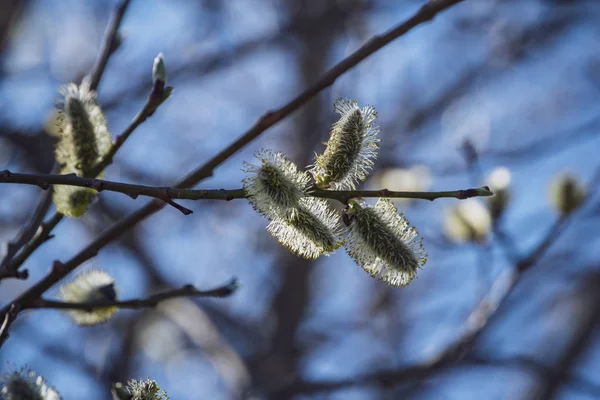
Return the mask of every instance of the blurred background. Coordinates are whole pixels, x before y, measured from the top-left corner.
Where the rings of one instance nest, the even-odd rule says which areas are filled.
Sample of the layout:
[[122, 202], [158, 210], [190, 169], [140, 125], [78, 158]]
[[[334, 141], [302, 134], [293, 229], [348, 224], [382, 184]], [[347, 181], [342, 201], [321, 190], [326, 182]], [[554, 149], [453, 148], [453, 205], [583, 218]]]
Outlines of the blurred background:
[[[239, 188], [244, 175], [240, 168], [261, 147], [283, 151], [299, 165], [309, 165], [337, 118], [332, 104], [341, 95], [377, 107], [381, 129], [381, 151], [373, 175], [362, 187], [396, 190], [454, 190], [487, 184], [510, 195], [505, 207], [491, 215], [489, 202], [480, 199], [397, 202], [398, 207], [419, 230], [430, 259], [414, 281], [406, 288], [392, 288], [371, 278], [342, 251], [310, 263], [291, 254], [265, 232], [267, 221], [256, 214], [245, 200], [181, 202], [195, 213], [186, 217], [170, 206], [144, 221], [78, 269], [101, 268], [115, 277], [121, 299], [135, 298], [190, 283], [201, 289], [216, 286], [235, 276], [243, 286], [227, 299], [177, 299], [150, 310], [121, 311], [101, 327], [77, 328], [62, 312], [46, 310], [24, 313], [13, 326], [10, 337], [0, 352], [2, 373], [25, 366], [43, 375], [66, 399], [108, 399], [111, 382], [152, 377], [175, 399], [518, 399], [535, 398], [592, 399], [600, 396], [600, 196], [596, 196], [600, 123], [600, 3], [593, 0], [467, 0], [387, 46], [352, 69], [289, 118], [273, 127], [217, 169], [201, 188]], [[122, 44], [110, 60], [98, 93], [113, 136], [121, 132], [143, 105], [151, 87], [152, 58], [163, 51], [173, 94], [151, 119], [138, 128], [106, 171], [107, 180], [168, 186], [228, 145], [268, 110], [282, 106], [376, 34], [384, 32], [411, 16], [425, 0], [151, 0], [133, 0], [121, 25]], [[48, 174], [53, 164], [53, 141], [45, 131], [61, 84], [81, 81], [96, 58], [114, 1], [4, 0], [0, 3], [0, 169]], [[149, 200], [105, 192], [82, 219], [62, 221], [55, 236], [25, 263], [31, 278], [0, 282], [0, 302], [3, 306], [43, 276], [54, 259], [66, 261], [110, 225]], [[34, 186], [0, 185], [0, 241], [11, 240], [31, 215], [42, 192]], [[577, 178], [587, 194], [585, 204], [563, 218], [549, 196], [552, 182], [565, 174]]]

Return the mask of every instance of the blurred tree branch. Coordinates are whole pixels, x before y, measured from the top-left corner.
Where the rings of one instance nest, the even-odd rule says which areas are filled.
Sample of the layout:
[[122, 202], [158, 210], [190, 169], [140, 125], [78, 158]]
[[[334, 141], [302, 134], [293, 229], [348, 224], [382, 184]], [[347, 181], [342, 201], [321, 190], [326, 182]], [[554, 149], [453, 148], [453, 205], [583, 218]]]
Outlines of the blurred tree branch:
[[237, 279], [234, 278], [225, 284], [210, 290], [199, 290], [192, 285], [186, 285], [179, 289], [170, 290], [152, 295], [144, 299], [135, 299], [123, 301], [112, 301], [79, 303], [75, 303], [52, 300], [41, 298], [31, 303], [27, 308], [30, 309], [40, 309], [44, 308], [48, 309], [81, 310], [90, 312], [97, 308], [116, 307], [123, 309], [137, 309], [155, 307], [160, 302], [179, 297], [227, 297], [234, 293], [239, 285]]

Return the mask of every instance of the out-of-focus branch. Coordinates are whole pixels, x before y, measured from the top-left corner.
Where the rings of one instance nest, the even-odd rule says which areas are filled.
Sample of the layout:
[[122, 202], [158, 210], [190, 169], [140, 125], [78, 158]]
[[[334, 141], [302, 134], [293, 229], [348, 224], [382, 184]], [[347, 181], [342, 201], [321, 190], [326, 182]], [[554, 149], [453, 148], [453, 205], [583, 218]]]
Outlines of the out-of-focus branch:
[[234, 293], [239, 286], [237, 279], [233, 278], [228, 283], [212, 289], [203, 291], [197, 289], [192, 285], [186, 285], [181, 288], [167, 291], [155, 294], [144, 299], [135, 299], [124, 301], [109, 301], [101, 302], [73, 303], [44, 299], [40, 299], [27, 306], [27, 309], [39, 309], [43, 308], [52, 309], [77, 310], [81, 310], [90, 312], [97, 308], [114, 307], [125, 309], [138, 309], [155, 307], [159, 303], [173, 298], [182, 297], [227, 297]]
[[8, 338], [9, 334], [10, 327], [17, 317], [20, 310], [20, 308], [16, 303], [10, 306], [9, 310], [5, 313], [3, 322], [0, 328], [0, 348]]
[[30, 239], [34, 237], [42, 222], [52, 203], [52, 191], [48, 191], [41, 196], [41, 197], [38, 205], [29, 221], [21, 230], [18, 235], [14, 240], [7, 243], [7, 250], [4, 258], [0, 264], [0, 281], [8, 277], [13, 277], [19, 279], [28, 279], [28, 271], [26, 270], [20, 271], [12, 265], [8, 267], [17, 253], [28, 243]]
[[[269, 128], [290, 115], [323, 90], [333, 84], [337, 78], [380, 49], [419, 25], [431, 20], [439, 13], [464, 0], [434, 0], [426, 3], [411, 17], [383, 35], [374, 37], [364, 45], [332, 68], [316, 83], [290, 102], [277, 110], [266, 113], [246, 132], [234, 142], [212, 158], [179, 181], [174, 187], [178, 189], [188, 189], [208, 177], [212, 175], [214, 169]], [[85, 261], [95, 256], [100, 249], [117, 238], [123, 233], [150, 215], [164, 207], [164, 202], [155, 200], [126, 217], [118, 223], [103, 232], [85, 248], [67, 262], [56, 268], [52, 268], [51, 272], [17, 298], [13, 303], [25, 306], [38, 299], [50, 288]], [[9, 310], [7, 305], [0, 310], [0, 315], [4, 315]]]
[[106, 30], [100, 54], [99, 54], [90, 74], [90, 89], [96, 91], [98, 87], [111, 54], [112, 54], [117, 40], [118, 30], [125, 13], [130, 3], [130, 0], [120, 0], [116, 7], [114, 9], [109, 23]]
[[[61, 175], [27, 174], [15, 173], [5, 170], [0, 172], [0, 183], [9, 183], [35, 185], [45, 190], [51, 185], [67, 185], [90, 188], [99, 192], [108, 191], [123, 193], [135, 199], [139, 196], [149, 196], [167, 202], [173, 199], [198, 200], [229, 200], [246, 198], [247, 194], [243, 189], [223, 190], [225, 189], [207, 190], [180, 189], [172, 187], [157, 187], [122, 183], [99, 179], [78, 177], [74, 174]], [[311, 189], [306, 193], [310, 196], [337, 200], [345, 204], [350, 198], [401, 198], [420, 199], [432, 201], [441, 198], [448, 198], [465, 199], [475, 197], [485, 197], [494, 195], [487, 187], [452, 191], [422, 192], [392, 191], [387, 189], [377, 190], [368, 190], [344, 191], [317, 189]]]

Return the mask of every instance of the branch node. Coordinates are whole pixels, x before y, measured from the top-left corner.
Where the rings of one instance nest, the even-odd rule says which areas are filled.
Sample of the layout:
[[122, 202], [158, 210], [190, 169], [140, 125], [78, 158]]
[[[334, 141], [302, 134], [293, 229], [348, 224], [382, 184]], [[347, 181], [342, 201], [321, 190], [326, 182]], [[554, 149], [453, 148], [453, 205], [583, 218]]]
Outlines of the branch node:
[[17, 279], [24, 280], [28, 279], [29, 275], [29, 273], [27, 269], [26, 269], [19, 271], [20, 270], [15, 271], [15, 273], [14, 277]]
[[95, 179], [91, 182], [90, 186], [95, 190], [98, 192], [100, 192], [104, 190], [104, 182], [100, 180], [96, 179]]
[[65, 265], [61, 262], [57, 260], [55, 260], [52, 265], [50, 274], [51, 273], [53, 275], [60, 275], [65, 269]]
[[185, 215], [189, 215], [193, 213], [193, 211], [169, 199], [165, 199], [164, 201], [168, 204], [172, 206], [178, 210]]

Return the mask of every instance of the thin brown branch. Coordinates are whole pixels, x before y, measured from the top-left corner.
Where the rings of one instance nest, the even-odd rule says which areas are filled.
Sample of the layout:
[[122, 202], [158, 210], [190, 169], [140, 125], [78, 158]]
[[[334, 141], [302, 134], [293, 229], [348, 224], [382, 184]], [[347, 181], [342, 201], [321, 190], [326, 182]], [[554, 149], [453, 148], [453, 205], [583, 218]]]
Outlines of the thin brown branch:
[[90, 74], [90, 89], [94, 91], [97, 90], [109, 59], [113, 52], [117, 39], [118, 31], [123, 17], [129, 5], [130, 0], [121, 0], [118, 5], [114, 9], [111, 18], [108, 24], [102, 44], [101, 51]]
[[[431, 20], [439, 13], [465, 0], [437, 0], [427, 2], [413, 16], [381, 36], [376, 36], [360, 48], [332, 68], [316, 83], [290, 102], [277, 110], [266, 113], [246, 132], [221, 152], [193, 171], [173, 186], [177, 189], [188, 189], [208, 177], [212, 175], [214, 169], [265, 131], [291, 114], [323, 90], [333, 84], [337, 78], [380, 49], [419, 25]], [[53, 268], [51, 272], [17, 298], [16, 303], [25, 306], [40, 298], [46, 291], [85, 261], [95, 256], [100, 249], [117, 238], [123, 233], [150, 215], [164, 207], [164, 202], [155, 200], [124, 218], [119, 222], [103, 232], [85, 248], [59, 268]], [[9, 310], [5, 307], [0, 310], [0, 316]]]
[[209, 290], [199, 290], [192, 285], [186, 285], [181, 288], [167, 291], [155, 294], [144, 299], [135, 299], [123, 301], [112, 301], [79, 303], [74, 303], [43, 299], [40, 299], [30, 304], [26, 309], [39, 309], [43, 308], [52, 309], [75, 310], [81, 310], [90, 312], [97, 308], [112, 307], [116, 307], [124, 309], [138, 309], [155, 307], [159, 303], [173, 298], [182, 297], [215, 297], [220, 298], [227, 297], [233, 294], [239, 286], [239, 282], [236, 278], [232, 278], [228, 283]]
[[16, 254], [34, 237], [42, 222], [52, 203], [52, 195], [50, 190], [42, 195], [38, 204], [32, 216], [26, 225], [21, 230], [16, 238], [7, 244], [7, 251], [5, 256], [0, 265], [0, 280], [10, 277], [18, 279], [28, 279], [28, 271], [26, 270], [20, 271], [11, 264]]
[[[220, 189], [207, 190], [179, 189], [172, 187], [159, 187], [122, 183], [99, 179], [78, 177], [74, 174], [61, 175], [27, 174], [15, 173], [5, 170], [0, 172], [0, 183], [28, 184], [37, 186], [45, 190], [51, 185], [66, 185], [91, 188], [99, 192], [104, 191], [111, 191], [125, 194], [134, 199], [140, 196], [149, 196], [168, 203], [174, 199], [195, 200], [229, 200], [246, 198], [248, 194], [242, 189], [234, 189], [230, 190]], [[483, 187], [452, 191], [422, 192], [391, 191], [387, 189], [377, 190], [336, 191], [332, 190], [314, 189], [309, 190], [307, 194], [311, 196], [336, 200], [345, 203], [352, 198], [401, 198], [420, 199], [432, 201], [441, 198], [449, 198], [464, 199], [483, 196], [492, 196], [493, 194], [488, 187]]]
[[4, 319], [2, 324], [0, 327], [0, 348], [9, 337], [9, 331], [12, 324], [16, 319], [18, 314], [21, 309], [17, 304], [12, 304], [8, 310], [4, 315]]

